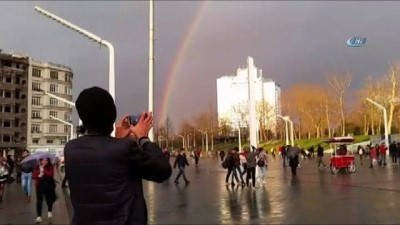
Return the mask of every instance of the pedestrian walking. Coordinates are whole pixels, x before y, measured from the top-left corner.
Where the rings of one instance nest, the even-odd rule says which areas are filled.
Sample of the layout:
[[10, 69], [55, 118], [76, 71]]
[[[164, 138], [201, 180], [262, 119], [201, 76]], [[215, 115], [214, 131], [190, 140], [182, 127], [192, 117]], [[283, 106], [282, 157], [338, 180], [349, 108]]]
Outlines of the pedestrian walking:
[[380, 165], [382, 166], [386, 166], [387, 164], [386, 158], [386, 154], [387, 148], [383, 142], [380, 147], [380, 151], [381, 161]]
[[326, 169], [326, 165], [323, 160], [324, 155], [324, 151], [323, 147], [319, 144], [318, 143], [317, 150], [317, 158], [318, 168], [322, 168], [321, 165], [322, 163], [324, 169], [325, 167]]
[[288, 154], [289, 160], [289, 165], [291, 168], [292, 175], [295, 176], [297, 175], [297, 168], [299, 164], [299, 159], [300, 149], [296, 146], [294, 147], [289, 148]]
[[364, 148], [360, 145], [358, 145], [357, 150], [359, 157], [361, 166], [362, 164], [363, 166], [363, 157], [364, 159], [365, 152]]
[[36, 194], [36, 207], [37, 217], [35, 221], [37, 223], [42, 222], [42, 214], [43, 198], [45, 198], [48, 209], [48, 219], [52, 219], [52, 209], [53, 205], [56, 200], [56, 196], [55, 191], [56, 186], [54, 178], [54, 167], [51, 163], [49, 158], [45, 158], [39, 160], [39, 165], [37, 165], [33, 171], [33, 179], [35, 180]]
[[370, 153], [370, 168], [373, 168], [373, 165], [377, 163], [378, 151], [379, 153], [378, 148], [380, 146], [376, 145], [375, 147], [371, 148]]
[[7, 163], [9, 167], [8, 167], [9, 169], [8, 174], [8, 178], [7, 182], [10, 183], [14, 182], [16, 178], [12, 177], [12, 174], [14, 173], [15, 163], [11, 156], [12, 155], [7, 155]]
[[4, 190], [5, 190], [5, 186], [9, 177], [9, 166], [7, 163], [6, 159], [4, 159], [1, 155], [0, 158], [0, 202], [4, 201], [3, 200]]
[[236, 177], [237, 184], [238, 183], [240, 182], [237, 179], [237, 177], [239, 177], [241, 182], [241, 184], [244, 188], [245, 184], [245, 183], [243, 179], [243, 175], [241, 169], [241, 162], [240, 158], [239, 151], [238, 147], [235, 147], [232, 151], [234, 162], [234, 168], [232, 172], [236, 175], [232, 175], [232, 183], [233, 181], [233, 177]]
[[182, 175], [186, 185], [190, 184], [190, 182], [187, 178], [185, 174], [185, 167], [190, 165], [189, 164], [184, 150], [185, 149], [182, 149], [178, 151], [178, 155], [175, 160], [173, 168], [174, 167], [175, 169], [177, 165], [178, 166], [179, 172], [177, 176], [176, 175], [175, 183], [178, 184], [179, 184], [179, 179]]
[[264, 151], [262, 147], [258, 149], [258, 153], [256, 157], [258, 170], [259, 171], [259, 175], [257, 180], [258, 180], [260, 184], [265, 184], [265, 178], [267, 167], [268, 158], [266, 153]]
[[16, 177], [16, 181], [17, 183], [21, 183], [22, 169], [22, 167], [20, 163], [22, 160], [19, 156], [16, 160], [16, 172], [17, 176]]
[[397, 145], [395, 141], [394, 141], [390, 144], [389, 145], [389, 153], [391, 157], [392, 161], [393, 166], [395, 164], [397, 164]]
[[252, 181], [252, 187], [255, 187], [256, 181], [255, 173], [256, 169], [256, 154], [254, 151], [250, 151], [250, 149], [247, 149], [246, 152], [247, 167], [247, 171], [246, 184], [248, 188], [249, 186], [249, 182], [251, 178]]
[[219, 154], [221, 161], [222, 162], [223, 162], [225, 157], [225, 153], [222, 149], [219, 153]]
[[287, 165], [287, 151], [289, 147], [289, 145], [285, 146], [282, 146], [281, 154], [283, 162], [283, 167], [286, 167]]
[[239, 179], [237, 175], [235, 153], [235, 148], [233, 149], [228, 151], [228, 153], [225, 159], [226, 160], [224, 160], [228, 170], [225, 179], [226, 185], [230, 185], [229, 180], [229, 179], [232, 174], [231, 185], [234, 186], [235, 184], [234, 180], [236, 180], [237, 183], [239, 183]]
[[246, 157], [244, 152], [242, 153], [240, 153], [239, 156], [240, 159], [240, 163], [242, 167], [242, 176], [247, 173], [247, 162]]
[[[24, 192], [25, 196], [25, 200], [26, 202], [30, 202], [31, 201], [32, 189], [32, 174], [33, 168], [27, 165], [21, 165], [21, 169], [22, 173], [21, 176], [22, 182], [22, 188]], [[24, 159], [29, 156], [29, 152], [28, 150], [24, 150], [22, 155], [22, 159]]]
[[195, 161], [195, 165], [198, 166], [199, 160], [201, 155], [201, 151], [202, 150], [199, 149], [195, 150], [194, 155]]

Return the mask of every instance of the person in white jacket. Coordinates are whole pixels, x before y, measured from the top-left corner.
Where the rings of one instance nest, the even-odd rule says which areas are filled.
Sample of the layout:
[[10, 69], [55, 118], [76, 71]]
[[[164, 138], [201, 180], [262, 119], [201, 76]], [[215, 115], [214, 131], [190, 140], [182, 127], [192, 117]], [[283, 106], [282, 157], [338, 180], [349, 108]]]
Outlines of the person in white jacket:
[[263, 149], [264, 148], [259, 148], [258, 151], [258, 153], [256, 157], [258, 170], [259, 170], [259, 175], [257, 178], [260, 184], [265, 184], [265, 177], [266, 173], [267, 165], [268, 160], [267, 155]]

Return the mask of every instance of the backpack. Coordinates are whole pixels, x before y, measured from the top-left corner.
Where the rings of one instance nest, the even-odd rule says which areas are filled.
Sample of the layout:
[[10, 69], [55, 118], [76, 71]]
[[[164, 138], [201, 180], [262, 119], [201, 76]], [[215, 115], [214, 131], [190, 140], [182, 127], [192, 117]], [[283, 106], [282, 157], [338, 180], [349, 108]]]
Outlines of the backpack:
[[264, 167], [265, 165], [265, 159], [262, 157], [258, 160], [257, 165], [260, 167]]

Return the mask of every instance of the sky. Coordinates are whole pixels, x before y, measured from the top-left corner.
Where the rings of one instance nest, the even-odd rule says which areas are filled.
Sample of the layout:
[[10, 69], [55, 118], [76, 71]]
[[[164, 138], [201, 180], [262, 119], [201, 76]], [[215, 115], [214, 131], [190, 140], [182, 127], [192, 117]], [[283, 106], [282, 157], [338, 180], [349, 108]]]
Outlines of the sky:
[[[400, 2], [346, 1], [329, 2], [317, 1], [299, 2], [293, 1], [155, 1], [155, 102], [155, 119], [160, 118], [161, 110], [172, 119], [175, 129], [185, 120], [190, 120], [195, 116], [212, 106], [216, 109], [216, 78], [225, 75], [234, 75], [238, 66], [245, 66], [247, 56], [252, 56], [257, 67], [263, 70], [264, 77], [274, 79], [281, 87], [282, 91], [298, 83], [326, 83], [326, 74], [348, 71], [353, 75], [352, 89], [362, 86], [366, 76], [381, 77], [387, 72], [390, 63], [400, 62], [400, 46], [397, 41], [400, 36], [399, 13]], [[108, 50], [59, 24], [41, 15], [34, 10], [35, 4], [111, 42], [115, 47], [116, 79], [116, 103], [119, 117], [127, 113], [135, 114], [148, 109], [148, 41], [149, 5], [147, 1], [28, 1], [0, 1], [0, 48], [5, 52], [25, 53], [37, 60], [54, 62], [72, 67], [74, 72], [73, 91], [74, 100], [83, 89], [93, 86], [108, 87]], [[357, 48], [346, 46], [346, 41], [353, 36], [367, 37], [367, 45]]]

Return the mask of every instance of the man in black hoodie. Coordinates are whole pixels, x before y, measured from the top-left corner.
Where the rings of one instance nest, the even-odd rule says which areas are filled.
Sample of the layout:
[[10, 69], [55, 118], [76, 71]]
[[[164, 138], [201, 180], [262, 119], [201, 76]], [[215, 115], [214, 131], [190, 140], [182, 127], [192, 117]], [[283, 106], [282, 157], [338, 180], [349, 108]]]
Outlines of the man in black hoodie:
[[69, 183], [71, 201], [74, 211], [72, 225], [88, 224], [97, 225], [147, 224], [147, 210], [143, 192], [142, 179], [158, 182], [163, 182], [171, 176], [171, 166], [159, 147], [148, 139], [147, 135], [153, 124], [153, 118], [151, 113], [143, 113], [136, 126], [130, 125], [126, 116], [116, 125], [116, 138], [110, 136], [116, 117], [116, 108], [113, 99], [109, 93], [103, 89], [96, 87], [92, 87], [81, 92], [76, 102], [76, 108], [86, 130], [84, 135], [67, 143], [64, 151], [66, 172], [66, 176]]
[[185, 167], [190, 165], [189, 164], [186, 155], [184, 151], [184, 149], [182, 149], [178, 151], [178, 155], [177, 155], [174, 163], [174, 167], [175, 169], [178, 164], [179, 172], [175, 180], [175, 183], [178, 184], [179, 184], [179, 181], [178, 181], [181, 175], [182, 175], [184, 180], [187, 186], [190, 182], [186, 177], [185, 172]]

